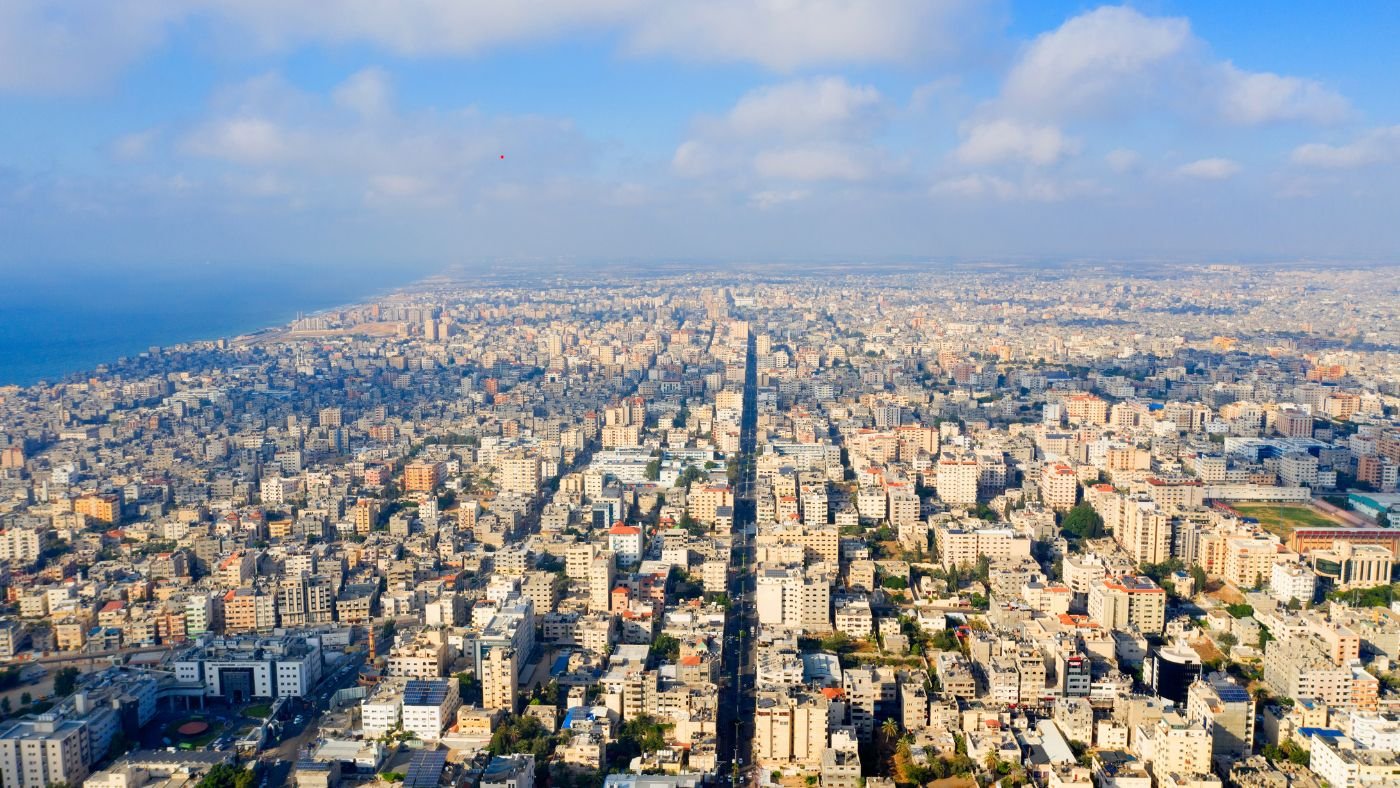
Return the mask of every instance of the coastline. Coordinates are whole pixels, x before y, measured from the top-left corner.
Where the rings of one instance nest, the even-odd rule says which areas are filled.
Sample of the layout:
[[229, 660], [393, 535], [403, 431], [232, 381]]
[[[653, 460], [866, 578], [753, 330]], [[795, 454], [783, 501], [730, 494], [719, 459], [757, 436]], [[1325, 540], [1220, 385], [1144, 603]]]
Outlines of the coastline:
[[[231, 282], [225, 290], [214, 289], [204, 277], [166, 282], [152, 288], [115, 281], [113, 297], [105, 303], [64, 300], [60, 283], [21, 283], [8, 302], [0, 300], [0, 313], [7, 315], [0, 323], [0, 387], [48, 385], [83, 379], [100, 367], [144, 352], [152, 347], [168, 348], [224, 340], [229, 342], [254, 341], [285, 330], [295, 319], [328, 314], [382, 298], [410, 287], [423, 278], [423, 272], [416, 271], [396, 282], [377, 277], [360, 290], [344, 278], [326, 292], [314, 283], [314, 277], [301, 277], [282, 288], [260, 289], [255, 282]], [[161, 310], [167, 304], [177, 304], [181, 308]], [[33, 285], [35, 292], [26, 292], [26, 284]]]

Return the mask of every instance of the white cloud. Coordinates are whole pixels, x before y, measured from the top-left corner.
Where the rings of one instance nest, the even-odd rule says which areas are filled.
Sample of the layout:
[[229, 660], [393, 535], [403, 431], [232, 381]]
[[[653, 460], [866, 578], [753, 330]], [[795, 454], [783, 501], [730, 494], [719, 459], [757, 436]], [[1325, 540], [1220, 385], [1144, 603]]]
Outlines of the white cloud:
[[1105, 162], [1114, 172], [1121, 173], [1130, 172], [1138, 167], [1141, 162], [1141, 155], [1135, 151], [1122, 148], [1111, 150], [1104, 158]]
[[112, 141], [110, 148], [112, 155], [122, 160], [132, 160], [142, 158], [147, 155], [159, 136], [159, 132], [153, 128], [123, 135]]
[[371, 198], [392, 198], [396, 199], [426, 195], [433, 188], [428, 180], [416, 176], [396, 174], [373, 175], [369, 180], [369, 189], [367, 193]]
[[798, 148], [760, 151], [754, 159], [754, 170], [759, 177], [800, 181], [817, 181], [832, 180], [859, 181], [870, 176], [870, 169], [856, 159], [857, 153], [830, 147], [804, 147]]
[[371, 66], [353, 74], [332, 91], [332, 97], [336, 103], [364, 115], [373, 115], [383, 112], [389, 108], [392, 91], [388, 74], [383, 69]]
[[972, 165], [994, 164], [1011, 161], [1022, 161], [1037, 165], [1053, 164], [1065, 156], [1075, 154], [1079, 149], [1079, 143], [1067, 137], [1055, 126], [1026, 124], [1006, 119], [1000, 119], [973, 124], [965, 130], [965, 139], [953, 154], [959, 162]]
[[294, 144], [286, 132], [277, 123], [262, 117], [237, 117], [213, 121], [198, 128], [185, 140], [184, 148], [187, 152], [201, 156], [248, 164], [267, 163], [287, 157], [293, 153]]
[[684, 177], [701, 177], [712, 173], [717, 167], [715, 154], [706, 143], [695, 140], [688, 140], [678, 146], [672, 158], [672, 166], [675, 172]]
[[1213, 117], [1239, 126], [1289, 121], [1332, 124], [1351, 112], [1347, 100], [1317, 81], [1267, 72], [1251, 72], [1212, 57], [1206, 44], [1193, 35], [1187, 18], [1151, 17], [1129, 7], [1105, 6], [1069, 19], [1058, 28], [1040, 35], [1027, 47], [1008, 74], [996, 104], [1000, 114], [1056, 118], [1088, 114], [1119, 113], [1162, 109], [1190, 115], [1205, 106]]
[[1308, 166], [1341, 169], [1354, 168], [1376, 164], [1382, 164], [1400, 160], [1400, 125], [1371, 129], [1352, 142], [1344, 145], [1334, 145], [1319, 143], [1304, 144], [1294, 149], [1290, 158], [1294, 163]]
[[[295, 192], [313, 199], [341, 203], [358, 195], [375, 204], [404, 201], [443, 203], [453, 198], [468, 199], [507, 182], [524, 193], [537, 193], [545, 184], [570, 175], [592, 159], [595, 150], [567, 120], [535, 116], [489, 116], [475, 110], [432, 109], [405, 113], [394, 110], [385, 81], [372, 69], [352, 77], [328, 96], [304, 93], [274, 75], [264, 75], [219, 91], [211, 103], [210, 116], [184, 132], [177, 149], [187, 156], [227, 166], [240, 177], [250, 168], [277, 178], [280, 192]], [[240, 192], [256, 195], [259, 190], [243, 188]]]
[[929, 191], [936, 197], [949, 195], [970, 199], [983, 199], [987, 198], [1004, 201], [1059, 202], [1075, 197], [1099, 193], [1103, 190], [1091, 181], [1083, 180], [1063, 182], [1041, 176], [1029, 175], [1017, 181], [999, 176], [980, 173], [972, 173], [952, 177], [935, 182]]
[[780, 205], [804, 200], [810, 196], [811, 192], [806, 189], [791, 189], [789, 190], [764, 190], [751, 194], [749, 200], [755, 207], [766, 210]]
[[1243, 125], [1254, 125], [1278, 121], [1307, 121], [1321, 123], [1332, 123], [1345, 118], [1351, 110], [1346, 100], [1317, 81], [1283, 76], [1267, 72], [1246, 72], [1226, 62], [1221, 68], [1221, 113], [1226, 120]]
[[137, 0], [121, 3], [92, 2], [74, 3], [51, 0], [5, 0], [0, 3], [0, 92], [40, 93], [76, 91], [110, 79], [125, 66], [161, 43], [172, 14], [173, 0]]
[[755, 88], [742, 95], [731, 109], [719, 118], [698, 118], [693, 137], [679, 144], [671, 160], [674, 173], [691, 178], [723, 175], [730, 179], [755, 177], [760, 179], [810, 182], [863, 180], [871, 177], [884, 157], [871, 141], [887, 118], [884, 98], [874, 87], [851, 84], [838, 76], [796, 80]]
[[911, 61], [958, 48], [961, 35], [975, 26], [968, 20], [980, 11], [976, 3], [959, 0], [707, 0], [703, 2], [651, 2], [638, 17], [630, 37], [630, 47], [636, 52], [674, 54], [697, 60], [753, 62], [782, 72], [821, 63], [878, 63]]
[[755, 89], [744, 94], [727, 115], [728, 129], [739, 135], [777, 135], [795, 137], [844, 133], [866, 125], [873, 121], [882, 101], [881, 93], [873, 87], [852, 85], [838, 76], [789, 82]]
[[1223, 158], [1205, 158], [1185, 164], [1177, 168], [1177, 174], [1186, 177], [1204, 180], [1222, 180], [1230, 178], [1239, 173], [1242, 168], [1238, 163], [1232, 160]]
[[975, 173], [950, 178], [935, 182], [931, 189], [932, 193], [936, 195], [946, 194], [970, 198], [991, 196], [1003, 199], [1012, 199], [1019, 195], [1019, 189], [1010, 181], [1001, 177]]
[[136, 0], [121, 3], [8, 0], [0, 5], [0, 91], [73, 91], [110, 81], [121, 69], [160, 47], [171, 31], [194, 18], [212, 28], [228, 53], [287, 51], [303, 45], [366, 46], [408, 57], [472, 56], [502, 46], [546, 40], [583, 32], [615, 32], [624, 51], [702, 61], [744, 62], [784, 71], [821, 65], [911, 62], [958, 49], [992, 17], [977, 0], [711, 0], [698, 3], [645, 0], [400, 0], [390, 3], [359, 0]]
[[1037, 37], [1013, 67], [1003, 86], [1003, 99], [1018, 108], [1047, 110], [1053, 115], [1068, 110], [1084, 109], [1113, 96], [1126, 84], [1151, 78], [1150, 69], [1182, 53], [1191, 41], [1189, 21], [1177, 18], [1149, 18], [1130, 8], [1109, 6], [1100, 8], [1070, 19], [1058, 28]]

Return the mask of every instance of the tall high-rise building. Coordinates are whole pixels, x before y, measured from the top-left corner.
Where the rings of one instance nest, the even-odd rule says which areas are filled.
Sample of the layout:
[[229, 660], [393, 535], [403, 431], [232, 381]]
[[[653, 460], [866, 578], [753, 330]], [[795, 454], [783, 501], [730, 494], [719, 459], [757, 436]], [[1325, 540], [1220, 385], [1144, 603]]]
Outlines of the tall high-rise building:
[[276, 597], [261, 593], [250, 587], [243, 587], [229, 590], [224, 596], [224, 633], [261, 632], [270, 631], [276, 627]]
[[1183, 640], [1175, 643], [1158, 648], [1148, 660], [1145, 666], [1145, 681], [1154, 691], [1160, 697], [1169, 699], [1180, 705], [1186, 705], [1190, 687], [1200, 677], [1202, 670], [1202, 662], [1198, 653]]
[[1186, 713], [1190, 720], [1203, 722], [1211, 738], [1213, 755], [1218, 758], [1245, 758], [1251, 754], [1255, 735], [1255, 717], [1254, 702], [1248, 691], [1224, 673], [1214, 672], [1190, 685], [1187, 695]]
[[1212, 772], [1211, 749], [1211, 738], [1202, 722], [1190, 720], [1178, 711], [1167, 711], [1156, 723], [1152, 737], [1152, 771], [1159, 783], [1168, 775], [1188, 776], [1207, 775]]
[[1079, 484], [1075, 469], [1066, 463], [1051, 463], [1042, 468], [1038, 487], [1042, 503], [1055, 511], [1064, 512], [1073, 508], [1077, 502]]
[[415, 461], [405, 466], [404, 479], [404, 490], [408, 492], [434, 492], [444, 479], [446, 470], [444, 463], [425, 461]]
[[516, 452], [498, 458], [500, 489], [504, 492], [517, 493], [530, 496], [536, 495], [539, 491], [541, 480], [541, 465], [539, 457], [523, 452]]
[[280, 612], [282, 626], [290, 627], [321, 623], [331, 623], [334, 619], [334, 594], [329, 578], [318, 576], [285, 578], [279, 584], [277, 608]]
[[973, 504], [977, 503], [978, 485], [981, 472], [978, 461], [974, 455], [965, 452], [945, 451], [939, 460], [937, 466], [936, 489], [939, 500], [952, 504]]
[[1091, 586], [1088, 597], [1088, 613], [1090, 617], [1104, 626], [1116, 629], [1125, 629], [1131, 626], [1144, 633], [1154, 634], [1161, 633], [1165, 624], [1166, 593], [1148, 576], [1126, 576], [1108, 577]]
[[483, 694], [483, 708], [491, 710], [503, 710], [514, 714], [518, 688], [518, 667], [515, 649], [507, 647], [492, 647], [483, 657], [481, 663], [481, 682]]

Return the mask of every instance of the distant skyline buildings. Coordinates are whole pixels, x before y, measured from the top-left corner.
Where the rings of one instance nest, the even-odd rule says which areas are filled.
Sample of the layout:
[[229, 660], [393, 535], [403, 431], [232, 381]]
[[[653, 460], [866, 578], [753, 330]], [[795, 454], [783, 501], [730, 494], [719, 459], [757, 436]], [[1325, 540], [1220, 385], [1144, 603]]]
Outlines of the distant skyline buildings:
[[435, 268], [456, 263], [684, 259], [705, 261], [1096, 258], [1202, 261], [1337, 259], [1357, 262], [1394, 261], [1400, 158], [1399, 55], [1393, 46], [1400, 8], [1384, 1], [1301, 8], [1172, 0], [1126, 5], [949, 0], [650, 3], [637, 0], [537, 0], [513, 4], [408, 2], [380, 9], [358, 4], [152, 3], [141, 10], [14, 0], [0, 18], [0, 229], [5, 269], [85, 260], [106, 265], [343, 264]]

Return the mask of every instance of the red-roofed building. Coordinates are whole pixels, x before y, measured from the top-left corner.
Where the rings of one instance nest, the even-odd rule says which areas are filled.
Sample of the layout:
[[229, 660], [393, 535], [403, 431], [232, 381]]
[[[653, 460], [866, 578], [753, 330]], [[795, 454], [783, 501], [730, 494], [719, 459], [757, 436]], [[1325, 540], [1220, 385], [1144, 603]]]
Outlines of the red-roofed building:
[[614, 553], [619, 564], [624, 565], [640, 563], [643, 554], [644, 542], [643, 532], [641, 528], [618, 522], [609, 531], [609, 549]]

